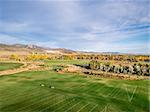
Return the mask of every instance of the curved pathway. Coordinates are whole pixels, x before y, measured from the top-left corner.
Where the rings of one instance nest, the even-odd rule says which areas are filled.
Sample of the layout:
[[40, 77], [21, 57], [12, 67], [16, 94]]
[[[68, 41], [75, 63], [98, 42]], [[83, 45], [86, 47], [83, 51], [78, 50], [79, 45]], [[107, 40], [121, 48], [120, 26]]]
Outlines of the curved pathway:
[[39, 70], [44, 70], [48, 69], [42, 66], [39, 66], [44, 63], [40, 62], [18, 62], [24, 64], [18, 68], [12, 69], [1, 71], [0, 72], [0, 76], [4, 75], [8, 75], [17, 73], [26, 71]]

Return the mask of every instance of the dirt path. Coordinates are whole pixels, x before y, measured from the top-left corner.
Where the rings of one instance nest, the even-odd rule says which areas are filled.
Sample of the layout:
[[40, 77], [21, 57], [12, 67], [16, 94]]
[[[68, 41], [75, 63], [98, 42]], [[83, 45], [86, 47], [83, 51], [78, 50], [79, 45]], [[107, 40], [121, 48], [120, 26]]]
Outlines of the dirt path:
[[8, 75], [17, 73], [26, 71], [39, 70], [44, 70], [49, 69], [39, 65], [44, 64], [41, 62], [18, 62], [24, 64], [18, 68], [12, 69], [1, 71], [0, 72], [0, 76], [4, 75]]

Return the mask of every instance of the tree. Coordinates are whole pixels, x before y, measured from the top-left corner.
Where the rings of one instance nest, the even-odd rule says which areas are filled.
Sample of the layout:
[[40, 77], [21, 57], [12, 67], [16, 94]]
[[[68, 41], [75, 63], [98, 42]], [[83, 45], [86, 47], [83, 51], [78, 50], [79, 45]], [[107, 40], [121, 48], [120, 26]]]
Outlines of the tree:
[[10, 59], [12, 59], [17, 61], [21, 61], [21, 57], [20, 59], [19, 55], [15, 54], [13, 54], [10, 56]]

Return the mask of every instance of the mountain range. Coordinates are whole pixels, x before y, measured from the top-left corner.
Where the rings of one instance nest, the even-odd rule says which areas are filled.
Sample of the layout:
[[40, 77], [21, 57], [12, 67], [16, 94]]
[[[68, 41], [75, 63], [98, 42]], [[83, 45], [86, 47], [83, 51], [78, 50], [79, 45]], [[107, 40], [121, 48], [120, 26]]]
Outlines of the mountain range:
[[1, 51], [5, 52], [18, 53], [20, 52], [20, 54], [27, 54], [35, 52], [40, 53], [50, 53], [65, 54], [121, 54], [118, 52], [96, 52], [80, 51], [75, 51], [70, 49], [62, 48], [53, 48], [43, 47], [31, 44], [26, 44], [28, 45], [22, 44], [4, 44], [0, 43], [0, 51], [3, 52]]

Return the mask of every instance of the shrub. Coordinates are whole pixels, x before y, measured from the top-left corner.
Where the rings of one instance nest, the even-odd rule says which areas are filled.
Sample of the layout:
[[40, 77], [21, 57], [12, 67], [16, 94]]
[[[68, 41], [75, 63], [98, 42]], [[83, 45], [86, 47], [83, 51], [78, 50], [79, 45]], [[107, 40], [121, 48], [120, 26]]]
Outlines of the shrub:
[[146, 76], [150, 76], [150, 68], [149, 64], [144, 64], [140, 63], [132, 65], [133, 64], [127, 65], [129, 66], [121, 65], [122, 64], [118, 65], [108, 63], [104, 63], [96, 61], [92, 60], [94, 61], [91, 61], [89, 64], [89, 68], [93, 70], [98, 70], [108, 72], [118, 73], [119, 75], [119, 73], [130, 74], [142, 75]]

